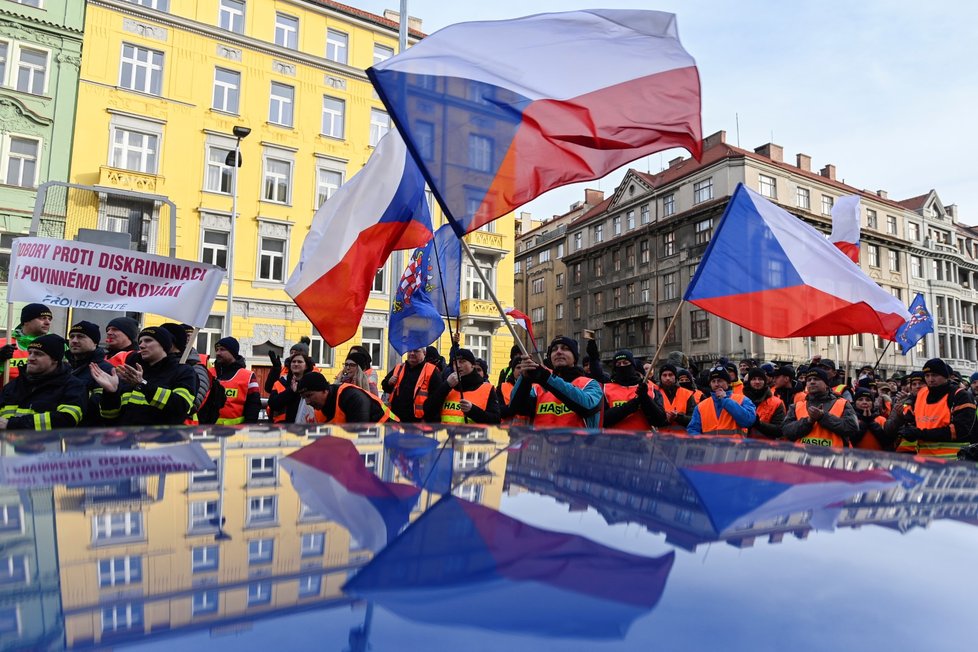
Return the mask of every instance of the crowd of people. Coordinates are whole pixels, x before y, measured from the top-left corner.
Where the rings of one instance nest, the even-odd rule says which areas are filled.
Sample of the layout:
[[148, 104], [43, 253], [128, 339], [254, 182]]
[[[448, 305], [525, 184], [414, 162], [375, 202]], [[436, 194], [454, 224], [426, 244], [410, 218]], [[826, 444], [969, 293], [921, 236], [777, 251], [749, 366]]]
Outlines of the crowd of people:
[[189, 340], [195, 329], [185, 324], [166, 323], [140, 329], [137, 320], [121, 316], [106, 323], [104, 343], [100, 326], [84, 320], [70, 326], [67, 339], [49, 332], [53, 315], [48, 307], [34, 303], [23, 307], [20, 324], [8, 340], [0, 340], [0, 361], [7, 364], [9, 379], [0, 393], [0, 428], [14, 430], [50, 430], [70, 427], [256, 423], [264, 415], [273, 422], [297, 424], [411, 422], [530, 425], [534, 427], [605, 428], [627, 431], [785, 440], [813, 446], [880, 450], [950, 458], [977, 439], [976, 414], [977, 372], [966, 382], [939, 357], [928, 361], [917, 372], [884, 380], [868, 365], [851, 380], [830, 360], [817, 357], [801, 367], [722, 359], [700, 372], [672, 353], [658, 368], [636, 359], [628, 349], [615, 352], [607, 375], [594, 339], [587, 342], [587, 355], [581, 358], [577, 341], [558, 336], [536, 360], [513, 346], [509, 363], [492, 384], [487, 363], [460, 345], [457, 333], [447, 360], [433, 347], [414, 349], [379, 382], [368, 348], [351, 346], [339, 373], [330, 382], [312, 361], [307, 337], [292, 346], [285, 361], [270, 353], [271, 370], [263, 387], [268, 397], [264, 407], [256, 374], [248, 368], [235, 337], [220, 338], [211, 352], [197, 352]]

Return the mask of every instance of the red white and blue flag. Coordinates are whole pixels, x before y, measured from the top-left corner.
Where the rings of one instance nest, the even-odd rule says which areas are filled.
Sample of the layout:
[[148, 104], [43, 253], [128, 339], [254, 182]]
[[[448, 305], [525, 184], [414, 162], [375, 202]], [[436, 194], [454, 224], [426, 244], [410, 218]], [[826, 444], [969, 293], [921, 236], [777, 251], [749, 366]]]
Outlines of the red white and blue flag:
[[504, 311], [507, 316], [517, 325], [523, 328], [527, 333], [532, 341], [536, 341], [534, 337], [531, 318], [524, 313], [514, 308], [509, 308]]
[[528, 16], [511, 20], [461, 23], [441, 29], [411, 48], [366, 71], [459, 235], [476, 229], [555, 187], [600, 177], [633, 160], [673, 147], [684, 147], [698, 159], [701, 152], [700, 83], [695, 62], [680, 44], [675, 16], [664, 12], [600, 9]]
[[829, 240], [855, 263], [859, 264], [860, 238], [860, 195], [848, 195], [840, 198], [834, 202], [831, 213], [832, 219], [832, 229]]
[[740, 183], [729, 202], [710, 243], [684, 296], [685, 300], [708, 312], [762, 335], [777, 338], [868, 333], [892, 340], [910, 315], [900, 300], [884, 290], [817, 230]]
[[286, 284], [286, 291], [315, 326], [328, 345], [336, 346], [356, 335], [376, 273], [393, 251], [421, 246], [432, 237], [431, 217], [424, 190], [424, 179], [398, 132], [392, 131], [382, 138], [363, 169], [337, 190], [317, 211], [303, 245], [299, 263]]

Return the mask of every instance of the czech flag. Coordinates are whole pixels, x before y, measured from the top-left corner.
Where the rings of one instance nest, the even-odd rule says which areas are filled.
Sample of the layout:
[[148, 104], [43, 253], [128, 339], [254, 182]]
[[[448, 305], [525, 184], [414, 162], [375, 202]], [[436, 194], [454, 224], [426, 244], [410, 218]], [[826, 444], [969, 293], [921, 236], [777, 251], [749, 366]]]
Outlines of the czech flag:
[[860, 197], [857, 195], [843, 196], [834, 202], [831, 213], [832, 219], [832, 230], [828, 240], [857, 264], [859, 263], [860, 231]]
[[327, 436], [320, 439], [287, 456], [280, 464], [290, 475], [293, 486], [303, 503], [328, 519], [335, 521], [347, 529], [355, 540], [365, 548], [377, 552], [396, 536], [407, 522], [420, 494], [419, 488], [404, 484], [383, 482], [367, 469], [354, 444], [345, 438]]
[[897, 330], [910, 318], [907, 308], [896, 298], [881, 288], [817, 230], [740, 183], [728, 204], [684, 297], [688, 301], [706, 311], [764, 336], [779, 338], [867, 333], [894, 340]]
[[700, 84], [695, 62], [680, 44], [675, 15], [661, 12], [601, 9], [537, 15], [512, 20], [462, 23], [441, 29], [411, 48], [366, 70], [459, 236], [509, 212], [550, 189], [575, 182], [599, 178], [630, 161], [673, 147], [684, 147], [698, 159], [701, 151]]
[[517, 325], [523, 328], [529, 336], [531, 340], [535, 342], [532, 325], [532, 321], [530, 317], [515, 308], [509, 308], [504, 311], [507, 316]]
[[424, 180], [399, 134], [392, 130], [382, 138], [362, 170], [343, 185], [317, 210], [303, 245], [299, 262], [284, 288], [330, 346], [336, 346], [356, 335], [376, 273], [394, 250], [416, 248], [432, 238], [431, 217], [424, 190]]
[[483, 506], [446, 495], [342, 587], [346, 594], [367, 599], [404, 618], [439, 625], [464, 626], [553, 637], [623, 639], [633, 621], [651, 611], [659, 601], [674, 560], [674, 552], [653, 559], [616, 550], [574, 535], [535, 528]]
[[678, 469], [682, 475], [696, 492], [708, 515], [717, 536], [723, 536], [747, 527], [756, 522], [812, 511], [811, 525], [817, 529], [832, 529], [845, 501], [860, 493], [893, 489], [903, 484], [910, 488], [921, 479], [898, 467], [890, 471], [879, 469], [856, 471], [803, 465], [773, 460], [760, 460], [701, 465]]

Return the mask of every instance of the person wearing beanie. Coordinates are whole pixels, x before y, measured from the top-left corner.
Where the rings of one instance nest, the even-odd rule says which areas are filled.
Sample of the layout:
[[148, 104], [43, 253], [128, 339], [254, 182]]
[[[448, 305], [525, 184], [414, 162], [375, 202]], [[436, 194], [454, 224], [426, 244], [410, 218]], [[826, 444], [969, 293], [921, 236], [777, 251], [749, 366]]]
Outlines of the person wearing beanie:
[[551, 368], [539, 364], [525, 355], [517, 369], [517, 379], [511, 395], [511, 408], [513, 412], [531, 418], [534, 427], [582, 427], [595, 428], [600, 426], [603, 401], [603, 391], [599, 382], [587, 376], [584, 371], [577, 363], [579, 356], [577, 342], [567, 337], [558, 336], [548, 346], [547, 355]]
[[[205, 402], [210, 398], [208, 405], [211, 413], [215, 413], [227, 401], [222, 396], [221, 392], [217, 392], [211, 397], [212, 380], [205, 364], [201, 364], [201, 358], [193, 347], [187, 354], [185, 363], [193, 369], [196, 379], [196, 389], [190, 415], [185, 422], [188, 425], [199, 425], [199, 414]], [[188, 345], [189, 335], [184, 324], [169, 323], [160, 324], [160, 328], [171, 334], [172, 344], [169, 350], [169, 355], [174, 356], [179, 362]], [[221, 404], [215, 407], [215, 402]]]
[[604, 399], [607, 407], [604, 416], [603, 427], [644, 432], [650, 432], [653, 427], [662, 428], [668, 424], [664, 407], [662, 394], [651, 380], [645, 380], [630, 350], [624, 349], [614, 353], [611, 380], [603, 385]]
[[[693, 389], [679, 385], [680, 371], [673, 363], [664, 363], [659, 370], [659, 388], [667, 421], [666, 425], [659, 427], [660, 431], [681, 434], [685, 432], [698, 402]], [[690, 383], [693, 379], [686, 373]]]
[[796, 374], [795, 369], [790, 365], [782, 365], [774, 370], [772, 377], [773, 380], [772, 391], [774, 395], [781, 399], [786, 408], [794, 403], [796, 394], [795, 386]]
[[103, 389], [100, 411], [101, 416], [110, 426], [135, 425], [180, 425], [185, 422], [193, 406], [197, 382], [194, 371], [187, 364], [180, 364], [178, 357], [170, 354], [174, 339], [167, 330], [157, 326], [143, 328], [137, 335], [138, 350], [128, 355], [124, 362], [108, 373], [96, 365], [90, 365], [92, 377]]
[[65, 353], [65, 340], [57, 334], [47, 334], [36, 337], [29, 345], [27, 361], [22, 373], [5, 385], [0, 393], [0, 429], [41, 431], [76, 427], [82, 422], [88, 402], [88, 390], [82, 381], [72, 376], [70, 366], [63, 361]]
[[431, 392], [424, 405], [424, 417], [426, 422], [433, 423], [464, 424], [499, 424], [501, 420], [499, 402], [493, 387], [476, 370], [476, 358], [471, 350], [462, 348], [457, 350], [454, 361], [455, 369], [444, 378], [444, 382]]
[[682, 367], [676, 367], [676, 382], [679, 386], [689, 390], [693, 393], [693, 408], [705, 397], [705, 393], [697, 387], [695, 380], [695, 372]]
[[72, 370], [72, 375], [84, 384], [88, 393], [88, 401], [84, 416], [79, 426], [84, 427], [94, 427], [102, 424], [99, 411], [102, 393], [102, 387], [91, 377], [90, 364], [95, 364], [104, 371], [110, 372], [113, 367], [105, 358], [105, 350], [99, 346], [101, 336], [100, 329], [96, 324], [86, 321], [81, 321], [71, 327], [69, 331], [67, 361]]
[[892, 450], [892, 441], [887, 440], [884, 433], [884, 428], [886, 420], [875, 407], [872, 391], [865, 387], [856, 387], [853, 405], [859, 425], [859, 429], [853, 441], [856, 448], [867, 450]]
[[918, 391], [913, 404], [914, 425], [904, 425], [897, 433], [904, 442], [916, 442], [918, 455], [952, 459], [956, 459], [957, 452], [976, 440], [976, 406], [970, 391], [959, 386], [953, 386], [949, 381], [952, 372], [946, 362], [939, 358], [933, 358], [925, 363], [922, 369], [926, 386]]
[[269, 417], [273, 423], [304, 423], [304, 405], [298, 390], [298, 384], [305, 375], [313, 372], [314, 366], [311, 358], [295, 352], [287, 361], [288, 373], [279, 377], [269, 394], [267, 406]]
[[915, 427], [914, 409], [917, 395], [926, 385], [923, 372], [918, 370], [909, 374], [903, 378], [900, 390], [894, 395], [890, 413], [884, 426], [884, 437], [889, 440], [894, 441], [894, 449], [896, 453], [917, 454], [917, 441], [905, 439], [899, 435], [903, 429]]
[[311, 355], [311, 338], [308, 336], [302, 336], [299, 341], [290, 347], [288, 356], [284, 362], [280, 357], [277, 352], [273, 350], [269, 350], [268, 355], [271, 365], [271, 371], [267, 376], [265, 380], [264, 389], [266, 393], [270, 393], [274, 385], [280, 377], [287, 376], [290, 370], [290, 361], [294, 355], [298, 354], [307, 357]]
[[781, 435], [781, 426], [785, 418], [786, 410], [784, 403], [779, 397], [775, 396], [769, 387], [767, 375], [761, 367], [750, 367], [746, 373], [744, 391], [744, 396], [754, 404], [756, 413], [756, 420], [749, 430], [749, 436], [764, 439], [778, 439]]
[[793, 403], [788, 409], [781, 431], [786, 439], [816, 446], [841, 448], [851, 447], [851, 443], [858, 433], [859, 427], [855, 412], [850, 402], [834, 393], [829, 388], [830, 377], [826, 369], [820, 366], [810, 368], [806, 375], [807, 393], [804, 400]]
[[238, 425], [244, 423], [257, 423], [261, 409], [260, 387], [255, 374], [246, 367], [245, 361], [240, 354], [240, 345], [237, 339], [229, 336], [217, 340], [212, 357], [214, 361], [212, 372], [215, 380], [224, 390], [227, 399], [225, 404], [220, 410], [216, 421], [217, 425]]
[[358, 364], [366, 376], [371, 393], [375, 396], [380, 397], [379, 380], [377, 371], [373, 366], [372, 361], [372, 357], [368, 349], [362, 345], [353, 345], [350, 350], [351, 353], [356, 353], [358, 357], [353, 358]]
[[311, 409], [307, 417], [307, 423], [381, 423], [398, 420], [388, 408], [374, 395], [350, 383], [330, 384], [322, 374], [317, 372], [310, 372], [302, 377], [297, 384], [297, 390], [301, 397]]
[[105, 329], [105, 342], [106, 358], [112, 365], [117, 367], [124, 364], [130, 353], [137, 350], [139, 327], [138, 323], [135, 319], [128, 317], [118, 317], [109, 321]]
[[19, 326], [15, 328], [13, 337], [0, 339], [0, 364], [9, 362], [10, 372], [10, 379], [16, 378], [27, 362], [29, 345], [35, 338], [48, 334], [53, 316], [51, 310], [45, 305], [38, 303], [32, 303], [24, 306], [21, 311]]
[[501, 415], [501, 422], [506, 425], [519, 426], [526, 426], [530, 422], [527, 417], [513, 413], [511, 406], [511, 398], [516, 379], [515, 371], [522, 359], [522, 351], [518, 345], [513, 345], [510, 350], [509, 364], [500, 371], [496, 386]]
[[691, 435], [733, 436], [738, 437], [747, 435], [747, 429], [756, 422], [755, 405], [742, 394], [735, 394], [730, 387], [730, 366], [736, 375], [736, 366], [717, 365], [710, 369], [708, 375], [711, 393], [696, 406], [686, 432]]
[[363, 354], [352, 349], [348, 353], [341, 369], [334, 380], [334, 383], [348, 383], [356, 385], [364, 390], [372, 393], [368, 378], [360, 365], [364, 360]]
[[397, 364], [382, 381], [382, 388], [389, 396], [390, 409], [401, 422], [414, 423], [423, 421], [425, 415], [424, 408], [425, 401], [443, 382], [442, 375], [435, 364], [426, 360], [426, 348], [418, 348], [407, 352], [405, 362]]

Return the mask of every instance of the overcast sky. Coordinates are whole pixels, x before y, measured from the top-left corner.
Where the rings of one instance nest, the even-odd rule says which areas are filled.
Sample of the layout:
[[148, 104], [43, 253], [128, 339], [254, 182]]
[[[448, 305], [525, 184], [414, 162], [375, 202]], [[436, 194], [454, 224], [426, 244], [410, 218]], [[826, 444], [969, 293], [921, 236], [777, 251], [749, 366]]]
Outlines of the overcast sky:
[[[495, 0], [488, 2], [448, 0], [408, 0], [408, 14], [421, 18], [426, 34], [458, 21], [512, 18], [533, 13], [597, 7], [655, 9], [677, 13], [681, 41], [697, 62], [702, 82], [704, 135], [726, 129], [728, 142], [738, 144], [737, 115], [740, 147], [751, 149], [771, 141], [784, 147], [786, 161], [793, 162], [798, 151], [810, 155], [815, 171], [828, 163], [836, 164], [838, 178], [858, 188], [887, 190], [891, 199], [909, 198], [935, 189], [944, 204], [957, 204], [962, 222], [978, 225], [978, 176], [975, 159], [978, 149], [978, 2], [941, 0], [837, 0], [774, 2], [762, 0], [611, 1], [604, 3], [583, 0]], [[565, 211], [572, 202], [582, 199], [585, 185], [611, 193], [628, 167], [655, 172], [684, 150], [670, 150], [633, 163], [603, 179], [551, 191], [522, 208], [541, 218]], [[349, 0], [351, 4], [376, 13], [399, 8], [399, 0]]]

